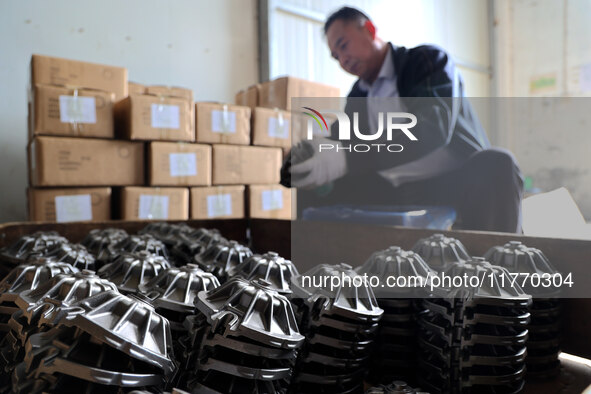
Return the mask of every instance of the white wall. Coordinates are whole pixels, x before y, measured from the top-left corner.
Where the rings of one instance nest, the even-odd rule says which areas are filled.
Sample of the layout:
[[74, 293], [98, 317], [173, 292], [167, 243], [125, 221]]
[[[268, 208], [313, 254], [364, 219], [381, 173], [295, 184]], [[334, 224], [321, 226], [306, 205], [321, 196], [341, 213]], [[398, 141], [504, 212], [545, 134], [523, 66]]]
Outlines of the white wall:
[[142, 83], [175, 85], [193, 89], [195, 100], [209, 100], [233, 102], [236, 91], [258, 81], [256, 0], [125, 0], [80, 1], [74, 0], [7, 0], [0, 2], [0, 222], [26, 220], [25, 190], [27, 185], [26, 148], [27, 131], [26, 127], [28, 70], [31, 54], [35, 53], [128, 67], [130, 80]]
[[517, 157], [524, 175], [533, 179], [533, 186], [544, 191], [565, 187], [569, 190], [587, 220], [591, 220], [591, 162], [589, 158], [591, 113], [588, 109], [591, 105], [591, 19], [591, 0], [586, 0], [495, 0], [495, 27], [494, 31], [497, 57], [495, 63], [498, 85], [496, 89], [500, 97], [525, 97], [529, 99], [515, 99], [502, 105], [502, 111], [496, 114], [499, 124], [499, 132], [493, 142], [511, 149]]

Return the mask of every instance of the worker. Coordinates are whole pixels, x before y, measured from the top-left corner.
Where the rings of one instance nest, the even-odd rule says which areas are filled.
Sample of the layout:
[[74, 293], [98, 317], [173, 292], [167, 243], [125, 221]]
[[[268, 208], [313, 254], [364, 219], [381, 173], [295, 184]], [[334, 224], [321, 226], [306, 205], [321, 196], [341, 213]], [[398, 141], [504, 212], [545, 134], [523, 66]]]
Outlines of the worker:
[[[410, 48], [395, 46], [378, 38], [376, 27], [367, 15], [355, 8], [343, 7], [328, 17], [324, 26], [324, 31], [331, 54], [345, 71], [358, 77], [348, 96], [345, 111], [351, 120], [357, 111], [358, 130], [378, 130], [378, 113], [388, 104], [395, 112], [414, 113], [418, 121], [410, 131], [416, 140], [411, 142], [405, 132], [386, 140], [385, 131], [378, 142], [388, 144], [400, 142], [401, 151], [394, 153], [386, 151], [363, 153], [347, 150], [338, 139], [338, 121], [332, 125], [330, 139], [313, 138], [314, 153], [312, 157], [298, 163], [291, 163], [291, 185], [302, 189], [303, 194], [298, 193], [298, 202], [307, 201], [305, 189], [334, 185], [330, 198], [326, 198], [319, 204], [340, 203], [398, 205], [450, 206], [455, 209], [457, 216], [455, 228], [507, 232], [521, 232], [521, 203], [523, 192], [523, 179], [515, 159], [509, 151], [491, 147], [488, 138], [465, 95], [462, 80], [448, 54], [435, 46], [427, 45]], [[329, 146], [328, 142], [343, 149], [324, 151], [318, 149], [320, 145]], [[350, 143], [366, 142], [352, 134]]]

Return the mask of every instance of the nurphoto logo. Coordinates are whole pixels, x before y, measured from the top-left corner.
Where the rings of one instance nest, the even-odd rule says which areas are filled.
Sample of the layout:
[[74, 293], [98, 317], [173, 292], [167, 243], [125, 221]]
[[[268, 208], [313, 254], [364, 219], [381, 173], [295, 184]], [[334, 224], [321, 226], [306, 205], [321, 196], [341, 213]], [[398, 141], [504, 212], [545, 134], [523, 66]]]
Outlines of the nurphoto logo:
[[[371, 144], [362, 143], [345, 145], [341, 142], [346, 141], [351, 141], [353, 132], [355, 139], [363, 141], [372, 141], [383, 140], [384, 130], [386, 133], [386, 141], [392, 141], [395, 134], [401, 132], [411, 141], [418, 141], [415, 135], [409, 130], [417, 125], [417, 119], [414, 114], [406, 112], [378, 112], [378, 128], [376, 132], [372, 133], [362, 133], [359, 129], [359, 112], [353, 112], [353, 127], [351, 127], [351, 122], [348, 114], [342, 111], [328, 110], [318, 111], [309, 107], [301, 107], [309, 112], [302, 112], [309, 117], [307, 124], [307, 139], [311, 141], [314, 137], [313, 127], [314, 121], [320, 127], [321, 133], [326, 129], [326, 134], [330, 135], [328, 125], [322, 113], [336, 115], [338, 126], [338, 139], [331, 143], [322, 143], [318, 145], [319, 152], [326, 151], [339, 151], [344, 150], [350, 152], [355, 152], [364, 153], [372, 151], [380, 152], [382, 150], [394, 153], [400, 152], [405, 148], [400, 144], [373, 143]], [[400, 123], [401, 119], [410, 121]]]

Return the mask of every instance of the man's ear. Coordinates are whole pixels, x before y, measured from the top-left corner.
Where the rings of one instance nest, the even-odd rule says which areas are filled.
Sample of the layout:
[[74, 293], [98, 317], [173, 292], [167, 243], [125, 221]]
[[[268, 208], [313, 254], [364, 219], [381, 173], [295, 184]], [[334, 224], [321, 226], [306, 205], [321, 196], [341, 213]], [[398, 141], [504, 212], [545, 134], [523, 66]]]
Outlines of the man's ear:
[[373, 39], [375, 39], [376, 35], [376, 28], [374, 24], [369, 20], [366, 20], [364, 26], [368, 31]]

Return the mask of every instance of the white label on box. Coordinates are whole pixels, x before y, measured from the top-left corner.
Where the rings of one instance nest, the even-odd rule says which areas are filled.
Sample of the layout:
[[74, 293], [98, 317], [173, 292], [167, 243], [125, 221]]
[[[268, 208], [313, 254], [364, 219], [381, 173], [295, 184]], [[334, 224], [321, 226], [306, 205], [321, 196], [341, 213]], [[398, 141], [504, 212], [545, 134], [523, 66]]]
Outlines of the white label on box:
[[197, 164], [196, 153], [169, 153], [170, 174], [172, 177], [183, 176], [197, 176]]
[[226, 133], [236, 133], [236, 112], [224, 110], [225, 111], [213, 110], [211, 113], [211, 129], [213, 132]]
[[212, 217], [227, 216], [232, 215], [232, 200], [230, 194], [220, 194], [214, 195], [207, 196], [207, 201], [208, 217]]
[[180, 129], [180, 110], [179, 106], [175, 105], [155, 104], [151, 104], [151, 126], [155, 128]]
[[87, 97], [75, 96], [59, 95], [60, 111], [60, 121], [64, 123], [96, 123], [96, 105], [94, 97]]
[[88, 194], [76, 195], [55, 196], [56, 222], [64, 222], [85, 221], [92, 220], [92, 211], [91, 196]]
[[283, 208], [283, 197], [282, 190], [263, 190], [262, 193], [262, 210], [264, 211], [275, 210], [279, 210]]
[[289, 137], [289, 123], [284, 119], [280, 120], [277, 118], [272, 117], [268, 119], [268, 135], [273, 138], [288, 139]]
[[140, 195], [139, 200], [139, 219], [168, 219], [169, 196], [153, 195]]

